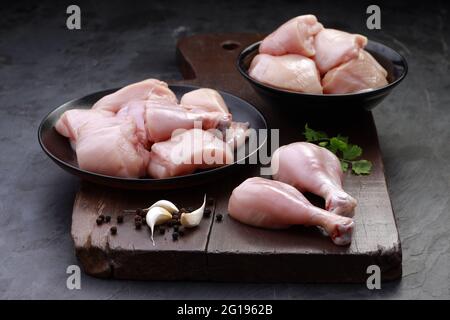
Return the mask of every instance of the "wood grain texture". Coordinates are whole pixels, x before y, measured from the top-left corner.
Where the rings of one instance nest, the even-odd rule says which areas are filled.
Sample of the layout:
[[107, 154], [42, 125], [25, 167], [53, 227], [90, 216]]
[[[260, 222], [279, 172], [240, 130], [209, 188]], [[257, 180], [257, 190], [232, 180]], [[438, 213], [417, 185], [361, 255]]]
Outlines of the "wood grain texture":
[[[374, 165], [373, 173], [369, 176], [346, 175], [345, 189], [359, 201], [355, 218], [356, 228], [352, 244], [348, 247], [337, 247], [314, 228], [297, 227], [284, 231], [274, 231], [255, 228], [238, 223], [227, 215], [228, 199], [232, 189], [248, 177], [260, 174], [258, 166], [248, 167], [241, 166], [233, 174], [219, 179], [210, 184], [184, 190], [153, 192], [122, 191], [83, 183], [77, 195], [73, 210], [72, 233], [77, 255], [86, 272], [95, 276], [134, 279], [154, 279], [167, 280], [178, 279], [232, 281], [344, 282], [363, 282], [367, 279], [366, 268], [374, 263], [381, 267], [383, 280], [400, 278], [402, 257], [400, 242], [386, 185], [382, 160], [376, 130], [371, 113], [362, 111], [351, 114], [329, 116], [304, 110], [287, 115], [280, 112], [276, 105], [269, 106], [257, 96], [235, 69], [235, 60], [240, 50], [261, 38], [261, 34], [207, 34], [181, 39], [177, 46], [177, 61], [186, 83], [209, 87], [230, 92], [248, 101], [257, 107], [265, 116], [270, 128], [280, 128], [280, 143], [284, 144], [303, 139], [301, 133], [306, 122], [311, 127], [327, 131], [331, 134], [342, 133], [364, 148], [364, 157], [372, 161]], [[95, 218], [100, 212], [109, 213], [113, 218], [125, 208], [144, 207], [161, 198], [169, 199], [185, 207], [199, 206], [204, 192], [216, 199], [214, 214], [224, 214], [224, 220], [219, 223], [212, 217], [203, 221], [199, 229], [191, 232], [177, 242], [173, 242], [169, 233], [155, 238], [157, 246], [153, 247], [146, 229], [135, 231], [130, 221], [118, 226], [118, 235], [109, 235], [109, 226], [96, 227]]]

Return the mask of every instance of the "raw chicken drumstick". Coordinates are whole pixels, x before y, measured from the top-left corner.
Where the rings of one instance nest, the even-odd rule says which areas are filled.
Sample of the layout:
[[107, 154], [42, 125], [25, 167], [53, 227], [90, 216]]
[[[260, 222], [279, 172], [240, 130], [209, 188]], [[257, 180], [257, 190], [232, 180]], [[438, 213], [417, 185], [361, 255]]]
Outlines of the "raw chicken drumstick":
[[351, 243], [351, 239], [354, 226], [353, 219], [336, 215], [313, 205], [295, 188], [282, 182], [256, 177], [247, 179], [247, 180], [234, 189], [230, 198], [228, 206], [228, 210], [231, 216], [242, 223], [259, 227], [275, 229], [276, 228], [284, 228], [295, 225], [319, 226], [329, 235], [334, 243], [338, 245], [347, 245]]
[[326, 210], [338, 215], [352, 217], [357, 203], [355, 199], [345, 192], [342, 188], [343, 173], [341, 167], [339, 159], [333, 153], [326, 149], [310, 143], [302, 142], [297, 142], [288, 145], [282, 146], [274, 152], [271, 163], [273, 178], [277, 180], [293, 186], [302, 192], [311, 192], [324, 198], [326, 203]]

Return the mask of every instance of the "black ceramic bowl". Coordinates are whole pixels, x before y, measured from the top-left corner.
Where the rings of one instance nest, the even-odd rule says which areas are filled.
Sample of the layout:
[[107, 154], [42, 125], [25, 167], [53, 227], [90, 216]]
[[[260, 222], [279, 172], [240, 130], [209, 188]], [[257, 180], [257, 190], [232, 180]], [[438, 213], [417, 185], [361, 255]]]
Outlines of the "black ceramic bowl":
[[261, 41], [251, 45], [242, 51], [238, 57], [237, 63], [237, 67], [241, 74], [248, 80], [255, 90], [260, 95], [271, 104], [288, 108], [292, 111], [297, 111], [305, 108], [324, 109], [331, 111], [354, 108], [364, 108], [368, 110], [373, 108], [377, 105], [390, 93], [392, 89], [400, 83], [406, 75], [408, 70], [407, 62], [403, 56], [396, 51], [380, 43], [373, 41], [369, 41], [365, 49], [385, 68], [388, 73], [387, 79], [389, 84], [383, 87], [364, 92], [343, 94], [314, 94], [302, 93], [278, 88], [264, 84], [254, 79], [247, 73], [252, 60], [258, 53]]
[[[38, 137], [40, 145], [46, 154], [57, 164], [68, 172], [88, 181], [108, 186], [129, 189], [155, 190], [156, 189], [171, 189], [188, 187], [205, 183], [213, 180], [217, 180], [219, 175], [229, 174], [232, 168], [236, 168], [238, 163], [246, 164], [249, 157], [257, 152], [266, 142], [266, 138], [259, 135], [259, 129], [267, 129], [267, 125], [265, 119], [257, 109], [247, 102], [233, 95], [224, 92], [220, 92], [233, 116], [233, 121], [249, 122], [251, 128], [256, 130], [256, 143], [251, 143], [247, 140], [242, 153], [235, 152], [235, 161], [231, 164], [212, 169], [199, 171], [186, 175], [161, 179], [143, 178], [139, 179], [110, 176], [84, 170], [79, 167], [77, 161], [75, 152], [71, 147], [68, 139], [56, 132], [54, 126], [61, 114], [70, 109], [88, 109], [97, 101], [104, 96], [116, 91], [118, 89], [112, 89], [91, 94], [81, 98], [70, 101], [60, 106], [48, 114], [42, 121], [38, 131]], [[170, 88], [179, 98], [184, 94], [199, 87], [184, 85], [171, 85]]]

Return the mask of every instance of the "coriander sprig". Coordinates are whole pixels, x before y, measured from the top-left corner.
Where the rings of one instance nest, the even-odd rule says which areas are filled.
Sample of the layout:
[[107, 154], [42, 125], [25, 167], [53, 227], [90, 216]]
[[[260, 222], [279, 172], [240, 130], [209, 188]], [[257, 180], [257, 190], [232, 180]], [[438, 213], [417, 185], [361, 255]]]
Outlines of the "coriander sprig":
[[349, 143], [348, 138], [339, 134], [337, 136], [329, 138], [325, 132], [321, 131], [317, 131], [310, 128], [305, 123], [305, 128], [304, 135], [307, 142], [314, 143], [331, 151], [338, 157], [341, 163], [341, 167], [344, 172], [348, 170], [350, 166], [353, 173], [359, 175], [365, 175], [370, 174], [372, 167], [372, 163], [368, 160], [362, 159], [356, 160], [361, 156], [363, 151], [361, 147], [355, 144]]

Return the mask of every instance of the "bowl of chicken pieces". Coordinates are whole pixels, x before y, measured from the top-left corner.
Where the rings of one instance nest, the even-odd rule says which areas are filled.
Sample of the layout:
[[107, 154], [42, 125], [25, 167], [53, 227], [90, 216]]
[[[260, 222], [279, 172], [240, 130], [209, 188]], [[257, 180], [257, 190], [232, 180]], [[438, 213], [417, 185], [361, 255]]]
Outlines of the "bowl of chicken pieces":
[[271, 104], [289, 108], [289, 110], [324, 108], [331, 111], [343, 108], [363, 108], [369, 110], [378, 105], [406, 76], [408, 68], [405, 58], [395, 50], [383, 44], [368, 39], [362, 35], [326, 28], [312, 15], [302, 15], [289, 20], [264, 39], [245, 48], [237, 58], [237, 67], [242, 76], [251, 84], [255, 91]]

